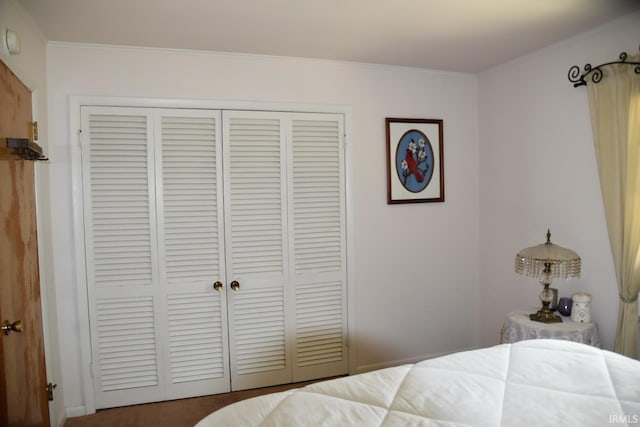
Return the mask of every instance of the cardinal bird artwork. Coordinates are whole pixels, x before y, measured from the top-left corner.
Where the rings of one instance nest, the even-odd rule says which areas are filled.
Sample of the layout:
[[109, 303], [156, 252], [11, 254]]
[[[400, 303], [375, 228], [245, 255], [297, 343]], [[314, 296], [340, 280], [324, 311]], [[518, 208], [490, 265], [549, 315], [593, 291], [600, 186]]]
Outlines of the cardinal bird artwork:
[[419, 192], [427, 186], [431, 178], [433, 161], [433, 153], [432, 148], [426, 136], [419, 131], [413, 130], [409, 134], [405, 134], [405, 143], [400, 143], [398, 149], [403, 151], [398, 153], [399, 168], [398, 169], [399, 176], [404, 187], [408, 190], [414, 192]]
[[407, 164], [407, 168], [409, 172], [409, 175], [414, 175], [417, 182], [422, 183], [424, 180], [424, 175], [422, 171], [418, 168], [418, 164], [416, 159], [414, 159], [414, 154], [411, 149], [407, 148], [406, 152], [406, 156], [405, 160]]
[[443, 120], [435, 119], [385, 118], [387, 138], [387, 204], [435, 202], [444, 202], [444, 172], [443, 149]]

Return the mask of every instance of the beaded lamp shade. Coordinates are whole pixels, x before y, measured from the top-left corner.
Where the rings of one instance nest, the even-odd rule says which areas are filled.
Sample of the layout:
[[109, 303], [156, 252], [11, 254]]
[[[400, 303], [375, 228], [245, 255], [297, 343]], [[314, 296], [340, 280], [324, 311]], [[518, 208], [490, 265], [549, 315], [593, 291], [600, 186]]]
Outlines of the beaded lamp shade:
[[539, 277], [540, 282], [544, 287], [540, 295], [543, 306], [538, 312], [530, 315], [531, 320], [549, 323], [562, 322], [561, 317], [554, 314], [549, 307], [551, 301], [553, 297], [553, 293], [549, 288], [553, 278], [557, 278], [566, 279], [580, 276], [581, 268], [581, 259], [577, 253], [569, 249], [551, 243], [551, 234], [548, 229], [546, 243], [524, 249], [518, 252], [515, 258], [515, 272], [526, 276]]

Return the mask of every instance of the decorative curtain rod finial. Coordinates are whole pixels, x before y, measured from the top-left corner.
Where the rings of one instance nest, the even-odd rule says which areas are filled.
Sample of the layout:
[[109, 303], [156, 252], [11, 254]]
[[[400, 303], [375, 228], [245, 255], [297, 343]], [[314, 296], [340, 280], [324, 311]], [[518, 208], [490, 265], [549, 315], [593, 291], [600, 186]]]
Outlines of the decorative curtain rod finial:
[[622, 64], [635, 65], [634, 70], [635, 73], [640, 75], [640, 62], [633, 61], [627, 62], [628, 54], [625, 52], [621, 52], [619, 56], [619, 60], [601, 64], [597, 66], [593, 67], [588, 63], [584, 65], [582, 72], [581, 72], [579, 67], [575, 65], [570, 68], [568, 74], [568, 78], [575, 88], [576, 87], [583, 86], [587, 84], [586, 78], [590, 75], [591, 77], [591, 81], [596, 84], [602, 80], [603, 74], [602, 67], [615, 64]]

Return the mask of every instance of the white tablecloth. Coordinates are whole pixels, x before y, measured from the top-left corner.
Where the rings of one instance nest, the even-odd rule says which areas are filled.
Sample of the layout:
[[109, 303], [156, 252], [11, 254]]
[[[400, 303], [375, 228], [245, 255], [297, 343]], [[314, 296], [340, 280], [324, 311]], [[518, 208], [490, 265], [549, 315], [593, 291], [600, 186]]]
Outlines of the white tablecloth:
[[502, 343], [512, 343], [529, 339], [558, 339], [571, 341], [591, 345], [597, 347], [601, 346], [599, 337], [597, 324], [595, 322], [585, 323], [574, 322], [569, 317], [561, 316], [564, 322], [560, 323], [545, 323], [530, 320], [528, 312], [522, 311], [514, 311], [509, 313], [504, 323], [502, 331]]

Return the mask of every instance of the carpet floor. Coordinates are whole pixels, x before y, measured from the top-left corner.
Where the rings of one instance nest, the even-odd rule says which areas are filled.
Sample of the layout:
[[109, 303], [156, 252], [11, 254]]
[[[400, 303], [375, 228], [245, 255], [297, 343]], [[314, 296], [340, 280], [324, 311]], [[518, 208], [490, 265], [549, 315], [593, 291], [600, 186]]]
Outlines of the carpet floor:
[[99, 410], [94, 414], [84, 416], [69, 418], [63, 427], [192, 427], [200, 420], [212, 412], [232, 403], [259, 395], [301, 387], [315, 381], [299, 383], [242, 391], [185, 399], [113, 408]]

